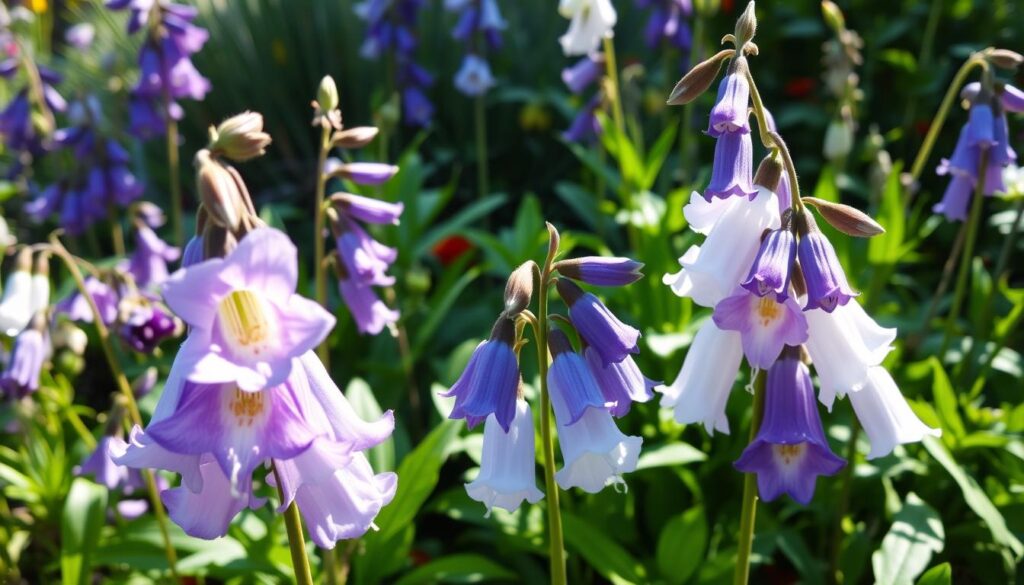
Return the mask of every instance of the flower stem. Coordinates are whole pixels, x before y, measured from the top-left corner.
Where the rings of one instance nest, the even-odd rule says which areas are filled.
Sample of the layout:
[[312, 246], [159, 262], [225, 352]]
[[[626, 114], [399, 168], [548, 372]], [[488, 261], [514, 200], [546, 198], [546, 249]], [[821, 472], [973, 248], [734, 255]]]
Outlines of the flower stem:
[[613, 39], [606, 36], [603, 40], [603, 44], [605, 53], [607, 74], [610, 82], [610, 89], [608, 97], [612, 106], [613, 119], [621, 140], [625, 138], [626, 134], [618, 75], [616, 57]]
[[[65, 265], [73, 279], [79, 292], [87, 302], [92, 315], [98, 338], [112, 375], [125, 401], [132, 423], [141, 427], [143, 423], [139, 409], [130, 385], [119, 363], [110, 340], [110, 332], [103, 320], [101, 312], [92, 296], [87, 290], [84, 279], [75, 260], [62, 244], [55, 232], [50, 238], [49, 248]], [[169, 570], [174, 580], [180, 582], [176, 567], [177, 557], [167, 526], [167, 517], [152, 470], [145, 469], [141, 472], [145, 479], [151, 502], [161, 533], [165, 553], [169, 566]]]
[[755, 81], [748, 67], [745, 74], [750, 90], [751, 101], [753, 105], [753, 109], [758, 125], [758, 130], [763, 146], [776, 152], [782, 156], [784, 165], [790, 184], [791, 206], [795, 212], [802, 212], [804, 208], [802, 201], [797, 174], [793, 160], [786, 144], [779, 133], [768, 128], [766, 109]]
[[[313, 585], [311, 571], [306, 551], [301, 518], [298, 507], [293, 499], [284, 513], [284, 517], [289, 543], [289, 547], [292, 559], [296, 585]], [[284, 501], [283, 487], [275, 466], [273, 471], [281, 500]]]
[[124, 236], [124, 231], [120, 221], [120, 214], [117, 210], [111, 209], [111, 233], [114, 255], [118, 257], [123, 257], [126, 253], [125, 241]]
[[989, 150], [984, 148], [981, 152], [978, 170], [978, 177], [968, 220], [966, 236], [955, 288], [953, 301], [945, 324], [943, 338], [940, 348], [937, 354], [941, 360], [949, 346], [962, 303], [965, 295], [971, 269], [975, 243], [977, 237], [984, 200], [985, 179], [988, 165]]
[[[756, 509], [758, 499], [756, 474], [748, 473], [744, 477], [744, 485], [739, 540], [736, 564], [734, 570], [734, 585], [747, 585], [749, 578], [751, 553], [754, 536]], [[755, 438], [760, 426], [764, 406], [766, 382], [766, 372], [762, 370], [758, 373], [754, 383], [753, 410], [749, 437], [752, 442]]]
[[170, 194], [171, 200], [171, 220], [175, 245], [180, 248], [184, 246], [183, 203], [181, 189], [179, 167], [178, 132], [176, 120], [168, 113], [166, 119], [167, 152]]
[[[545, 485], [548, 511], [549, 536], [550, 582], [554, 585], [567, 585], [566, 564], [559, 500], [558, 486], [555, 481], [555, 469], [554, 448], [552, 439], [550, 398], [547, 381], [548, 361], [548, 294], [552, 264], [557, 250], [557, 240], [553, 239], [543, 268], [535, 276], [539, 284], [538, 291], [538, 316], [535, 334], [537, 341], [538, 360], [541, 394], [541, 435], [543, 444]], [[549, 231], [553, 229], [549, 223]]]
[[489, 194], [488, 159], [487, 134], [485, 108], [485, 99], [484, 95], [477, 95], [474, 100], [474, 111], [475, 115], [474, 119], [476, 144], [477, 162], [478, 196], [481, 200]]
[[855, 417], [853, 421], [850, 436], [848, 440], [846, 456], [847, 464], [843, 470], [841, 478], [841, 489], [835, 524], [833, 530], [829, 554], [829, 571], [827, 575], [827, 582], [839, 584], [843, 582], [840, 572], [839, 564], [841, 553], [843, 530], [843, 520], [849, 510], [849, 506], [854, 465], [854, 460], [857, 454], [857, 443], [861, 428]]
[[[326, 268], [324, 264], [325, 251], [324, 236], [324, 203], [326, 187], [326, 180], [324, 169], [331, 143], [330, 141], [331, 127], [325, 123], [322, 128], [318, 158], [314, 214], [314, 260], [315, 282], [315, 297], [317, 302], [326, 309], [327, 307]], [[330, 371], [329, 351], [327, 338], [317, 348], [317, 354], [327, 370]]]
[[916, 350], [928, 330], [929, 325], [937, 310], [939, 302], [946, 292], [953, 275], [957, 259], [963, 247], [969, 223], [964, 223], [959, 230], [956, 238], [945, 263], [940, 280], [929, 304], [928, 309], [916, 333], [907, 340], [908, 349]]

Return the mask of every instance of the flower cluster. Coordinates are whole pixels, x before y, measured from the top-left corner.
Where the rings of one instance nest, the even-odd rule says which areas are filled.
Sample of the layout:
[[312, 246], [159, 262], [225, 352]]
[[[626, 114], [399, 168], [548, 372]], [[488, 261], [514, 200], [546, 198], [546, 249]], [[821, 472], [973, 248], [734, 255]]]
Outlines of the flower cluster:
[[[718, 138], [712, 183], [702, 196], [695, 192], [683, 212], [693, 230], [708, 237], [702, 245], [693, 245], [680, 260], [682, 270], [663, 279], [677, 294], [714, 309], [713, 316], [699, 329], [674, 384], [657, 388], [663, 394], [662, 405], [673, 408], [678, 423], [702, 423], [708, 432], [730, 432], [725, 407], [744, 356], [754, 373], [767, 369], [764, 416], [758, 435], [735, 464], [738, 470], [757, 474], [761, 498], [771, 500], [784, 493], [803, 504], [811, 501], [817, 476], [836, 474], [846, 463], [832, 452], [824, 434], [807, 363], [813, 363], [821, 384], [819, 399], [830, 411], [836, 397], [848, 397], [873, 446], [869, 458], [887, 455], [897, 444], [915, 441], [938, 432], [927, 427], [915, 416], [882, 363], [895, 337], [895, 330], [879, 327], [860, 307], [830, 242], [818, 228], [812, 212], [797, 198], [782, 212], [777, 197], [780, 173], [774, 154], [766, 159], [755, 180], [751, 175], [749, 127], [747, 123], [749, 89], [745, 57], [736, 57], [718, 93], [707, 132]], [[840, 213], [866, 226], [859, 235], [871, 235], [872, 220], [852, 208], [831, 203], [825, 219]], [[724, 141], [740, 147], [721, 148]], [[736, 54], [743, 51], [741, 39]]]
[[692, 33], [687, 20], [693, 13], [693, 5], [691, 0], [636, 0], [636, 6], [643, 9], [650, 8], [651, 12], [646, 25], [644, 33], [645, 42], [649, 48], [654, 49], [662, 42], [683, 52], [688, 52], [692, 43]]
[[483, 95], [494, 85], [494, 78], [485, 56], [487, 51], [500, 48], [502, 42], [501, 33], [507, 25], [498, 8], [497, 0], [445, 0], [445, 8], [458, 14], [458, 21], [452, 33], [454, 38], [466, 45], [466, 54], [454, 80], [456, 88], [465, 95], [472, 97]]
[[190, 57], [200, 51], [208, 39], [208, 32], [193, 23], [198, 13], [194, 7], [177, 4], [163, 0], [108, 0], [106, 6], [113, 10], [129, 10], [127, 30], [130, 35], [146, 28], [146, 34], [139, 55], [140, 77], [130, 95], [130, 133], [143, 138], [161, 135], [166, 132], [167, 119], [178, 120], [184, 115], [178, 99], [203, 100], [211, 88], [210, 82], [197, 71]]
[[79, 235], [97, 222], [108, 217], [114, 209], [128, 206], [142, 195], [144, 187], [131, 170], [129, 153], [116, 141], [100, 133], [102, 116], [98, 102], [92, 98], [87, 98], [70, 108], [71, 126], [54, 132], [54, 148], [71, 152], [76, 163], [71, 173], [42, 190], [25, 204], [25, 212], [34, 221], [41, 222], [53, 214], [58, 215], [60, 225], [69, 235]]
[[54, 87], [62, 81], [62, 76], [53, 70], [34, 63], [25, 55], [19, 54], [20, 46], [12, 44], [13, 49], [0, 63], [0, 77], [10, 81], [22, 70], [26, 85], [16, 92], [0, 113], [0, 134], [6, 147], [19, 155], [8, 173], [10, 177], [16, 176], [37, 157], [48, 151], [50, 134], [55, 130], [53, 113], [66, 111], [67, 102]]
[[[1007, 112], [1024, 112], [1024, 92], [1011, 85], [998, 85], [987, 91], [978, 81], [966, 85], [960, 95], [969, 106], [968, 120], [961, 129], [955, 148], [950, 158], [942, 160], [937, 169], [938, 175], [949, 175], [950, 181], [941, 201], [933, 207], [933, 212], [945, 215], [951, 221], [962, 221], [967, 219], [970, 202], [976, 189], [980, 186], [984, 195], [1006, 192], [1006, 186], [1003, 180], [1003, 170], [1017, 160], [1017, 154], [1009, 143], [1009, 131]], [[983, 151], [985, 154], [985, 168], [981, 168]]]
[[[225, 534], [232, 519], [246, 506], [257, 507], [263, 504], [254, 494], [254, 483], [261, 480], [281, 492], [280, 512], [294, 502], [301, 511], [313, 540], [322, 548], [333, 548], [338, 540], [358, 537], [371, 527], [378, 511], [394, 497], [397, 479], [392, 473], [374, 474], [364, 451], [389, 437], [395, 425], [390, 411], [373, 423], [360, 420], [313, 351], [334, 326], [334, 318], [319, 305], [296, 294], [299, 255], [286, 234], [263, 226], [237, 172], [217, 157], [258, 152], [269, 142], [257, 114], [245, 114], [218, 127], [212, 144], [197, 155], [199, 191], [205, 203], [200, 232], [185, 252], [187, 266], [172, 274], [163, 287], [164, 302], [190, 327], [188, 335], [178, 352], [154, 414], [146, 429], [134, 428], [127, 443], [115, 439], [108, 448], [115, 462], [126, 467], [163, 469], [182, 474], [181, 486], [161, 492], [171, 518], [190, 535], [211, 539]], [[267, 464], [271, 472], [253, 475]]]
[[[563, 466], [555, 476], [562, 489], [577, 487], [594, 494], [610, 484], [621, 484], [623, 474], [635, 470], [643, 438], [623, 435], [612, 418], [628, 414], [632, 402], [645, 402], [653, 396], [652, 390], [658, 383], [644, 377], [630, 355], [638, 352], [639, 331], [621, 322], [596, 296], [581, 289], [574, 281], [601, 286], [623, 286], [640, 278], [640, 264], [624, 258], [584, 257], [548, 264], [549, 274], [540, 278], [542, 288], [555, 273], [556, 288], [570, 311], [566, 324], [577, 333], [583, 346], [576, 350], [563, 330], [553, 327], [546, 334], [552, 362], [546, 376], [563, 456]], [[478, 477], [465, 487], [470, 497], [485, 504], [489, 511], [496, 506], [514, 512], [524, 499], [535, 504], [543, 495], [535, 486], [533, 415], [525, 398], [518, 360], [517, 318], [538, 325], [528, 309], [538, 267], [530, 261], [513, 272], [506, 288], [506, 307], [494, 325], [489, 339], [478, 345], [460, 378], [445, 395], [456, 399], [449, 418], [464, 419], [471, 428], [485, 421], [483, 457]], [[552, 251], [557, 250], [557, 232], [552, 231]]]
[[383, 54], [394, 57], [396, 68], [395, 83], [401, 94], [403, 117], [406, 124], [420, 127], [427, 126], [433, 117], [434, 107], [425, 92], [434, 82], [432, 75], [414, 62], [413, 54], [417, 46], [415, 28], [425, 0], [365, 0], [355, 5], [356, 15], [367, 23], [367, 36], [361, 47], [361, 55], [368, 59], [379, 59]]

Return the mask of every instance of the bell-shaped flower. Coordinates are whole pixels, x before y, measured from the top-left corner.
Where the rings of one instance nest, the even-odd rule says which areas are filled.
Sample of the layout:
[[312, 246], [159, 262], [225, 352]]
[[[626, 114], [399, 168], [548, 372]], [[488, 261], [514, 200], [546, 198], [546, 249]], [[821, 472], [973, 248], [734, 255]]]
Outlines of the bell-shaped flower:
[[495, 79], [486, 60], [475, 54], [470, 53], [465, 56], [461, 65], [455, 76], [454, 82], [457, 89], [464, 95], [471, 97], [483, 95], [495, 85]]
[[687, 353], [679, 374], [670, 386], [659, 386], [655, 390], [662, 393], [661, 406], [673, 409], [675, 420], [681, 424], [702, 423], [709, 434], [716, 431], [729, 434], [729, 424], [726, 415], [726, 406], [731, 389], [736, 379], [743, 354], [741, 335], [737, 332], [720, 330], [710, 318], [699, 329]]
[[502, 428], [507, 432], [515, 415], [516, 398], [521, 380], [517, 358], [513, 348], [515, 341], [515, 322], [503, 316], [493, 326], [490, 339], [478, 345], [471, 357], [465, 370], [453, 386], [441, 396], [455, 397], [455, 405], [449, 417], [453, 419], [464, 418], [471, 429], [493, 413]]
[[970, 176], [962, 174], [953, 174], [940, 202], [935, 204], [932, 208], [933, 213], [945, 215], [949, 221], [966, 221], [968, 216], [968, 209], [975, 190], [976, 179]]
[[807, 290], [807, 302], [804, 307], [805, 312], [820, 308], [826, 312], [833, 312], [836, 307], [846, 305], [851, 299], [859, 294], [853, 291], [847, 281], [846, 275], [829, 240], [818, 228], [809, 211], [801, 216], [806, 220], [808, 229], [802, 231], [798, 246], [798, 254]]
[[375, 294], [372, 287], [362, 285], [346, 276], [339, 279], [339, 291], [355, 322], [358, 330], [365, 334], [375, 335], [381, 332], [387, 325], [397, 322], [400, 315], [398, 311], [390, 308]]
[[[117, 292], [107, 284], [92, 276], [87, 276], [85, 280], [85, 288], [88, 294], [96, 304], [104, 324], [109, 325], [117, 319], [119, 298]], [[75, 290], [66, 297], [57, 302], [55, 309], [56, 314], [63, 314], [73, 321], [77, 321], [89, 323], [93, 321], [94, 316], [88, 301], [79, 291]]]
[[533, 418], [529, 405], [525, 400], [519, 399], [516, 404], [516, 415], [507, 433], [503, 430], [493, 415], [488, 416], [484, 429], [483, 449], [479, 472], [475, 479], [465, 486], [469, 497], [484, 504], [489, 515], [494, 506], [512, 512], [516, 511], [525, 499], [533, 505], [543, 498], [543, 493], [536, 487], [535, 438]]
[[556, 263], [555, 268], [561, 275], [596, 286], [622, 286], [630, 284], [640, 279], [643, 275], [640, 271], [644, 264], [627, 258], [589, 256], [562, 260]]
[[753, 151], [751, 135], [742, 131], [722, 133], [718, 136], [713, 160], [711, 180], [704, 192], [704, 197], [709, 200], [713, 198], [727, 198], [735, 195], [754, 199], [758, 192], [752, 183], [753, 179]]
[[591, 53], [597, 50], [604, 38], [612, 36], [617, 19], [617, 14], [611, 0], [560, 0], [558, 10], [563, 17], [571, 19], [569, 28], [565, 34], [558, 39], [565, 56], [583, 55]]
[[119, 440], [111, 435], [105, 435], [98, 441], [95, 450], [75, 469], [75, 475], [91, 475], [97, 483], [105, 486], [110, 490], [114, 490], [126, 483], [129, 478], [129, 468], [118, 464], [113, 461], [110, 450], [111, 442]]
[[593, 294], [585, 292], [569, 279], [559, 279], [556, 285], [560, 296], [568, 306], [570, 318], [583, 339], [596, 350], [605, 364], [620, 362], [630, 354], [639, 353], [638, 340], [640, 336], [639, 330], [623, 323]]
[[968, 124], [964, 124], [961, 129], [955, 147], [949, 159], [942, 159], [936, 170], [937, 175], [965, 176], [973, 179], [978, 176], [979, 157], [980, 153], [978, 148], [970, 144], [970, 128]]
[[202, 262], [204, 258], [204, 253], [203, 237], [200, 235], [193, 235], [186, 244], [185, 248], [182, 254], [181, 261], [181, 268], [187, 268], [195, 264]]
[[745, 281], [741, 283], [744, 288], [753, 294], [764, 297], [770, 294], [774, 296], [779, 303], [783, 302], [789, 297], [789, 287], [791, 268], [796, 258], [797, 248], [795, 236], [790, 229], [771, 230], [763, 240]]
[[848, 395], [858, 420], [864, 429], [872, 446], [867, 458], [871, 459], [888, 455], [897, 445], [921, 441], [926, 436], [941, 436], [941, 431], [927, 426], [915, 415], [893, 379], [886, 369], [880, 366], [869, 368], [867, 383], [859, 390]]
[[786, 345], [797, 346], [805, 342], [808, 337], [808, 328], [807, 321], [795, 300], [788, 298], [781, 302], [773, 296], [758, 296], [740, 287], [734, 295], [720, 301], [713, 313], [713, 321], [719, 329], [726, 331], [736, 331], [740, 333], [745, 357], [752, 367], [766, 369], [772, 366]]
[[799, 351], [792, 347], [768, 370], [763, 420], [756, 437], [734, 464], [739, 471], [757, 474], [759, 496], [766, 501], [772, 501], [784, 493], [800, 503], [807, 505], [813, 497], [817, 477], [821, 475], [829, 476], [838, 473], [847, 463], [831, 451], [825, 436], [814, 395], [814, 390], [808, 369], [799, 359]]
[[337, 193], [331, 196], [332, 205], [340, 212], [358, 220], [374, 224], [385, 224], [398, 225], [404, 209], [404, 204], [400, 202], [394, 203], [348, 193]]
[[972, 147], [983, 148], [988, 148], [995, 145], [994, 126], [994, 118], [991, 106], [985, 103], [974, 103], [969, 110], [969, 118], [967, 127], [968, 145]]
[[170, 309], [191, 327], [189, 342], [183, 345], [179, 353], [189, 380], [203, 384], [237, 384], [242, 391], [255, 391], [283, 383], [291, 371], [293, 359], [318, 346], [334, 325], [334, 318], [316, 303], [295, 294], [297, 282], [297, 251], [286, 235], [274, 229], [262, 228], [250, 232], [227, 257], [210, 259], [174, 273], [165, 286], [165, 299]]
[[397, 257], [397, 250], [386, 246], [370, 237], [358, 224], [347, 217], [342, 217], [336, 222], [332, 222], [332, 228], [335, 232], [336, 244], [340, 260], [347, 274], [357, 282], [365, 286], [389, 286], [394, 283], [394, 277], [385, 274]]
[[808, 326], [808, 339], [805, 345], [819, 378], [821, 388], [820, 401], [830, 410], [837, 395], [842, 396], [849, 392], [859, 392], [868, 382], [868, 374], [871, 367], [879, 365], [892, 348], [891, 344], [896, 336], [896, 330], [880, 327], [857, 302], [852, 302], [829, 313], [818, 311], [804, 312]]
[[590, 85], [596, 81], [605, 71], [605, 60], [603, 54], [597, 53], [586, 55], [575, 64], [562, 70], [561, 75], [562, 80], [568, 88], [574, 94], [580, 94]]
[[616, 417], [625, 416], [630, 410], [633, 402], [648, 402], [653, 396], [653, 389], [662, 382], [652, 380], [643, 375], [632, 357], [627, 357], [619, 363], [604, 364], [596, 350], [592, 347], [587, 347], [583, 352], [588, 366], [601, 391], [609, 411]]
[[745, 58], [743, 64], [723, 78], [719, 85], [716, 102], [711, 111], [707, 132], [710, 136], [719, 137], [725, 133], [742, 133], [746, 134], [750, 132], [749, 117], [749, 85], [747, 79], [742, 70], [746, 68]]
[[557, 421], [566, 426], [571, 426], [581, 419], [588, 410], [596, 409], [605, 410], [608, 404], [597, 381], [583, 356], [573, 350], [570, 342], [564, 333], [556, 328], [549, 331], [548, 344], [553, 359], [547, 374], [547, 382], [549, 387], [552, 407]]
[[161, 492], [162, 503], [166, 506], [169, 517], [189, 535], [197, 538], [214, 539], [225, 535], [233, 518], [248, 505], [256, 507], [254, 498], [251, 493], [234, 490], [230, 480], [214, 458], [205, 455], [202, 462], [198, 464], [196, 473], [201, 479], [201, 489], [193, 491], [184, 485]]
[[708, 236], [703, 244], [691, 246], [679, 260], [683, 270], [663, 276], [663, 282], [671, 287], [678, 296], [692, 298], [695, 303], [707, 307], [713, 307], [722, 299], [731, 293], [747, 273], [759, 250], [761, 235], [765, 229], [778, 229], [781, 225], [775, 193], [761, 187], [758, 196], [751, 202], [737, 198], [708, 201], [695, 192], [691, 196], [690, 203], [684, 207], [684, 214], [692, 229]]
[[564, 467], [556, 472], [556, 480], [563, 489], [577, 487], [589, 493], [597, 493], [610, 484], [625, 484], [622, 475], [636, 469], [643, 440], [640, 436], [627, 436], [618, 429], [609, 411], [602, 408], [587, 408], [578, 421], [568, 424], [563, 420], [556, 420]]
[[3, 294], [0, 298], [0, 332], [10, 336], [15, 336], [28, 325], [34, 314], [32, 308], [35, 303], [33, 299], [33, 283], [31, 253], [30, 249], [26, 248], [19, 252], [14, 270], [9, 274], [4, 285]]
[[0, 388], [7, 398], [21, 399], [38, 390], [41, 370], [50, 353], [49, 343], [43, 314], [39, 313], [35, 317], [36, 323], [20, 332], [15, 339], [11, 354], [6, 366], [0, 374]]
[[178, 260], [181, 255], [180, 249], [166, 243], [145, 223], [137, 222], [135, 228], [135, 241], [136, 247], [129, 260], [128, 269], [134, 279], [137, 286], [143, 289], [151, 289], [157, 287], [165, 282], [169, 276], [167, 263]]
[[599, 120], [596, 115], [596, 112], [601, 103], [601, 96], [597, 95], [580, 108], [570, 125], [561, 135], [563, 139], [569, 142], [582, 143], [592, 143], [602, 132], [602, 128]]

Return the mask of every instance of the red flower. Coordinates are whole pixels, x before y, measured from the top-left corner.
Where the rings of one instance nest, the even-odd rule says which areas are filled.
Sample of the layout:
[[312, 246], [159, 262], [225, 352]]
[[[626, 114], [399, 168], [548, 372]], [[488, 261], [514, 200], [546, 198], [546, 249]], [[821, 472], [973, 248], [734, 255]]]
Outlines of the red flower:
[[437, 243], [432, 250], [433, 253], [444, 266], [448, 266], [464, 254], [473, 249], [473, 243], [461, 235], [454, 235], [446, 238]]
[[805, 98], [815, 89], [815, 80], [810, 77], [799, 77], [791, 80], [787, 81], [784, 88], [784, 92], [787, 96], [795, 98]]

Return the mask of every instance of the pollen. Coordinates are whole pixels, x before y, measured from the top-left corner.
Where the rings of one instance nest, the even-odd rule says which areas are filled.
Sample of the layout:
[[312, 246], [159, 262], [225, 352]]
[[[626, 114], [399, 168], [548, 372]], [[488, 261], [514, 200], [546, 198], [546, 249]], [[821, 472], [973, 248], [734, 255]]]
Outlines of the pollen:
[[800, 460], [806, 450], [806, 443], [802, 442], [795, 444], [782, 444], [774, 445], [773, 448], [777, 459], [781, 460], [786, 465], [790, 465]]
[[782, 306], [773, 298], [769, 296], [759, 298], [757, 302], [756, 312], [762, 326], [767, 326], [780, 317], [782, 310]]
[[255, 392], [248, 392], [235, 388], [232, 395], [229, 399], [228, 408], [231, 413], [235, 418], [237, 425], [243, 427], [250, 427], [256, 419], [262, 415], [265, 409], [265, 391]]
[[260, 347], [270, 338], [272, 325], [262, 302], [251, 290], [237, 290], [226, 296], [219, 304], [218, 311], [223, 331], [237, 344], [252, 351], [256, 354], [260, 353]]

